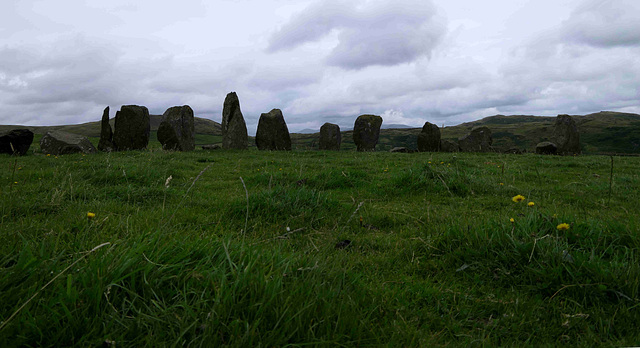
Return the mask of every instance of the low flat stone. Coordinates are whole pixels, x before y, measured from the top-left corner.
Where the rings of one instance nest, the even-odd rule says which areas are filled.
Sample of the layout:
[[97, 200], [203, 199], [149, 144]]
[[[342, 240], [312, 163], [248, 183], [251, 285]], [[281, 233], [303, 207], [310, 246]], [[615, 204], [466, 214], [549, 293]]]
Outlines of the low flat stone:
[[201, 146], [203, 150], [211, 151], [212, 150], [217, 150], [222, 149], [222, 146], [219, 144], [213, 144], [209, 145], [203, 145]]
[[15, 129], [8, 132], [0, 134], [0, 153], [13, 154], [22, 156], [26, 154], [31, 145], [33, 141], [34, 135], [30, 130], [26, 129]]
[[390, 150], [391, 153], [407, 153], [411, 152], [410, 150], [405, 147], [395, 147]]
[[460, 150], [458, 143], [452, 140], [448, 139], [442, 139], [440, 145], [440, 151], [445, 152], [459, 152]]
[[553, 155], [557, 154], [557, 148], [556, 144], [546, 141], [548, 142], [542, 142], [537, 144], [536, 147], [536, 153], [538, 154]]
[[97, 151], [93, 144], [89, 141], [87, 137], [61, 131], [48, 131], [42, 138], [40, 142], [41, 151], [44, 153], [54, 155], [60, 155], [78, 153], [84, 153], [89, 154], [94, 153]]

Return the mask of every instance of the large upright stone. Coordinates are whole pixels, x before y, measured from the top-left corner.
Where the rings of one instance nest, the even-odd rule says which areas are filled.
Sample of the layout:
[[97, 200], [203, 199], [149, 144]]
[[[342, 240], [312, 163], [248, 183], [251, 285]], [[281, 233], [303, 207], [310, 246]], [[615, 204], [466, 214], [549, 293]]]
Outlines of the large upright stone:
[[239, 100], [235, 92], [231, 92], [226, 96], [223, 107], [222, 120], [222, 131], [223, 139], [222, 146], [226, 149], [248, 149], [248, 137], [246, 125], [240, 106]]
[[113, 134], [112, 129], [109, 122], [109, 111], [110, 109], [108, 105], [104, 110], [101, 122], [101, 128], [100, 139], [98, 145], [98, 150], [102, 151], [109, 152], [114, 150], [113, 139]]
[[157, 132], [157, 137], [164, 150], [194, 151], [195, 147], [194, 113], [190, 106], [185, 105], [183, 106], [175, 106], [166, 110], [163, 116]]
[[491, 130], [485, 126], [475, 128], [468, 134], [460, 138], [458, 142], [461, 152], [489, 152], [493, 150], [491, 146], [493, 141], [492, 139]]
[[41, 151], [44, 153], [54, 155], [60, 155], [78, 153], [95, 153], [96, 149], [87, 137], [62, 131], [48, 131], [41, 139], [40, 143]]
[[357, 147], [357, 151], [374, 151], [379, 139], [380, 128], [383, 122], [382, 117], [374, 115], [360, 115], [356, 120], [354, 124], [353, 139]]
[[341, 137], [340, 128], [338, 125], [330, 123], [326, 123], [321, 126], [320, 130], [319, 147], [320, 150], [332, 150], [339, 151], [341, 146]]
[[0, 134], [0, 153], [13, 154], [19, 155], [21, 156], [26, 154], [31, 145], [33, 141], [34, 135], [30, 130], [26, 129], [15, 129], [8, 132]]
[[577, 126], [572, 117], [568, 115], [558, 115], [555, 122], [554, 129], [554, 133], [551, 141], [557, 145], [557, 153], [561, 155], [572, 155], [581, 153], [580, 138]]
[[423, 152], [436, 152], [440, 150], [441, 133], [439, 128], [437, 125], [427, 122], [426, 122], [423, 127], [421, 132], [418, 136], [417, 143], [418, 151]]
[[128, 150], [145, 149], [148, 145], [150, 133], [150, 119], [148, 110], [145, 106], [129, 105], [121, 106], [121, 110], [116, 112], [115, 121], [115, 128], [113, 136], [113, 142], [116, 150], [121, 151]]
[[268, 113], [261, 114], [258, 125], [255, 141], [259, 150], [291, 150], [291, 142], [290, 135], [281, 110], [277, 109], [273, 109]]

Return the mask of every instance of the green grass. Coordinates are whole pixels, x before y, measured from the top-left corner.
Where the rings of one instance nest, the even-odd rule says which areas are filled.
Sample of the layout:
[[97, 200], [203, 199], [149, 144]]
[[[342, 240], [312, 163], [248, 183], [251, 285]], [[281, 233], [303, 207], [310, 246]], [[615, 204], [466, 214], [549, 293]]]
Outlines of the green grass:
[[[228, 151], [162, 152], [154, 142], [152, 150], [90, 155], [0, 157], [0, 346], [347, 346], [530, 346], [553, 345], [590, 346], [634, 346], [640, 343], [637, 325], [640, 320], [640, 221], [636, 202], [640, 201], [639, 157], [615, 157], [610, 191], [611, 158], [603, 156], [560, 157], [530, 155], [418, 153], [409, 154], [305, 151], [282, 152]], [[515, 204], [510, 198], [521, 193], [527, 200]], [[335, 248], [343, 239], [352, 241], [348, 248]], [[559, 223], [570, 223], [570, 230], [558, 231]]]

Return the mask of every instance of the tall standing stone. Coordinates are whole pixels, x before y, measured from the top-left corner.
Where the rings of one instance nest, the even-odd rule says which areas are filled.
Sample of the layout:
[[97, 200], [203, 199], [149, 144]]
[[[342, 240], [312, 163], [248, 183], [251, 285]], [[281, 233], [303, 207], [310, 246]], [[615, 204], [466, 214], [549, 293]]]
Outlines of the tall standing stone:
[[441, 134], [439, 127], [437, 125], [427, 122], [426, 122], [423, 127], [421, 132], [418, 136], [417, 143], [418, 151], [423, 152], [436, 152], [440, 150]]
[[281, 110], [277, 109], [273, 109], [268, 113], [261, 114], [258, 125], [255, 141], [259, 150], [291, 150], [291, 142], [290, 135]]
[[239, 100], [235, 92], [231, 92], [226, 96], [223, 107], [222, 120], [222, 134], [223, 138], [222, 143], [223, 148], [228, 149], [248, 149], [248, 137], [246, 124], [241, 111]]
[[109, 111], [110, 109], [108, 105], [104, 110], [101, 122], [101, 128], [100, 139], [98, 145], [98, 150], [102, 151], [109, 152], [114, 150], [113, 139], [113, 134], [112, 129], [109, 122]]
[[459, 142], [460, 151], [465, 152], [489, 152], [493, 150], [491, 146], [493, 141], [491, 131], [488, 127], [484, 126], [474, 128], [469, 134], [459, 138], [458, 144]]
[[374, 115], [361, 115], [355, 120], [353, 135], [353, 140], [357, 147], [357, 151], [374, 151], [379, 139], [380, 128], [383, 122], [382, 117]]
[[5, 133], [0, 134], [0, 153], [13, 154], [22, 156], [26, 154], [32, 143], [34, 137], [34, 133], [27, 129], [15, 129]]
[[557, 148], [557, 153], [561, 155], [572, 155], [581, 153], [580, 138], [577, 126], [572, 117], [568, 115], [558, 115], [555, 122], [554, 131], [552, 142], [556, 144]]
[[150, 133], [150, 119], [148, 110], [145, 106], [129, 105], [123, 105], [120, 111], [116, 111], [113, 139], [115, 149], [119, 151], [130, 150], [145, 149], [148, 145]]
[[325, 123], [320, 129], [319, 150], [332, 150], [339, 151], [341, 144], [341, 137], [340, 128], [338, 125], [330, 123]]
[[186, 105], [182, 106], [177, 106], [167, 109], [163, 115], [162, 120], [159, 126], [157, 134], [158, 141], [162, 144], [164, 150], [194, 151], [195, 147], [194, 113], [190, 106]]

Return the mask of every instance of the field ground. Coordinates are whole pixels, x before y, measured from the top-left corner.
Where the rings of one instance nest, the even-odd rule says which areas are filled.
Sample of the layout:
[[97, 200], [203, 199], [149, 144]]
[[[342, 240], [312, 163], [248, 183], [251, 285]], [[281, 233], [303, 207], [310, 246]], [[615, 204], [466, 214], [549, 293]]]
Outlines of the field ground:
[[[640, 344], [640, 237], [638, 205], [640, 198], [640, 157], [613, 157], [602, 156], [561, 157], [530, 155], [419, 153], [410, 154], [303, 151], [282, 152], [234, 151], [175, 153], [153, 150], [53, 157], [37, 153], [22, 157], [0, 156], [0, 346], [302, 346], [521, 346], [525, 345], [632, 346]], [[526, 198], [519, 203], [511, 199], [519, 194]]]

